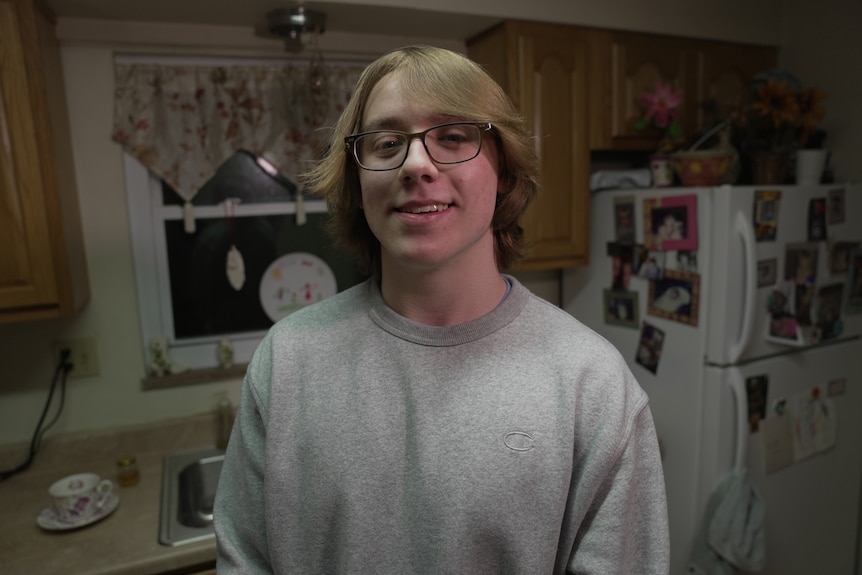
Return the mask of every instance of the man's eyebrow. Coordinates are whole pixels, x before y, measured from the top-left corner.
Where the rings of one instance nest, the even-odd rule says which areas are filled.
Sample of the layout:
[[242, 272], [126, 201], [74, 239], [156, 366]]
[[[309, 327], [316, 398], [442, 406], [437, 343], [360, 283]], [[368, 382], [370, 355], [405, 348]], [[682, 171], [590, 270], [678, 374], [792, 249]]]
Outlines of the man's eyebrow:
[[[360, 132], [364, 132], [380, 130], [393, 130], [406, 131], [406, 123], [402, 118], [394, 117], [383, 117], [373, 120], [365, 125], [361, 126]], [[462, 121], [463, 118], [447, 114], [434, 114], [428, 118], [432, 125], [442, 124], [444, 123]]]
[[392, 117], [385, 117], [376, 119], [361, 127], [361, 132], [380, 130], [396, 130], [403, 129], [404, 125], [403, 122], [396, 118]]

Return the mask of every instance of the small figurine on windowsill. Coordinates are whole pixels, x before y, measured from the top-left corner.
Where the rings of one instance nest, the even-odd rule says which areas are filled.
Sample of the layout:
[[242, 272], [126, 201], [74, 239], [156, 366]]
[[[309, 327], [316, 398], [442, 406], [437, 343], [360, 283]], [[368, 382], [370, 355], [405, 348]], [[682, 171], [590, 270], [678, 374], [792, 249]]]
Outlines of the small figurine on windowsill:
[[217, 350], [217, 357], [219, 365], [222, 369], [227, 369], [233, 367], [234, 350], [231, 342], [227, 339], [222, 339], [218, 341]]
[[150, 340], [151, 364], [151, 370], [154, 375], [160, 377], [165, 375], [182, 373], [188, 370], [188, 368], [177, 364], [168, 356], [168, 345], [166, 337], [155, 337]]

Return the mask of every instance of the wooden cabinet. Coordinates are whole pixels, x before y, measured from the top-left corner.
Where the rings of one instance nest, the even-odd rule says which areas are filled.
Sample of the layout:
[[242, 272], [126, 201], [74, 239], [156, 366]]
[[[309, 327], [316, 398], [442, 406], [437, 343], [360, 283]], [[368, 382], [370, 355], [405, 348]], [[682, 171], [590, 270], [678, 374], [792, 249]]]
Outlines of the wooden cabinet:
[[[637, 102], [643, 92], [654, 89], [657, 80], [684, 91], [684, 103], [679, 116], [687, 140], [727, 116], [732, 109], [748, 101], [751, 81], [758, 72], [776, 66], [778, 53], [774, 48], [649, 34], [529, 22], [507, 21], [467, 42], [468, 55], [483, 66], [502, 85], [526, 119], [537, 144], [543, 186], [539, 197], [522, 219], [532, 250], [516, 270], [545, 269], [588, 264], [590, 151], [654, 152], [662, 135], [658, 130], [637, 131], [634, 126], [644, 112]], [[700, 104], [713, 99], [716, 112], [710, 117]]]
[[54, 34], [53, 18], [47, 6], [33, 0], [0, 0], [0, 323], [74, 315], [90, 297], [80, 219], [59, 50]]
[[[685, 89], [687, 85], [686, 53], [684, 47], [675, 38], [646, 34], [598, 30], [592, 32], [591, 87], [590, 99], [592, 123], [590, 133], [590, 148], [598, 150], [655, 150], [662, 133], [655, 130], [636, 130], [634, 125], [643, 116], [643, 110], [637, 101], [642, 93], [654, 90], [656, 81], [660, 81], [677, 89]], [[684, 108], [679, 119], [685, 132], [688, 122]]]
[[517, 266], [515, 270], [550, 269], [586, 264], [588, 259], [589, 161], [587, 115], [587, 89], [588, 39], [573, 27], [521, 22], [506, 22], [468, 42], [468, 55], [484, 66], [503, 87], [523, 115], [534, 138], [540, 164], [542, 186], [539, 195], [522, 220], [530, 250], [526, 259]]
[[[777, 52], [775, 48], [638, 33], [596, 30], [592, 34], [590, 80], [591, 85], [590, 100], [591, 123], [590, 130], [590, 147], [595, 150], [655, 150], [662, 133], [656, 130], [635, 130], [634, 124], [644, 113], [638, 103], [639, 95], [654, 89], [657, 80], [684, 91], [684, 102], [679, 117], [684, 137], [689, 140], [729, 115], [730, 111], [749, 101], [751, 81], [757, 73], [777, 65]], [[713, 101], [714, 110], [710, 113], [701, 105], [708, 101]]]
[[[686, 115], [692, 119], [691, 129], [696, 133], [708, 128], [750, 102], [752, 96], [751, 89], [751, 82], [757, 74], [777, 65], [777, 50], [773, 47], [741, 45], [732, 43], [690, 40], [687, 47], [688, 84], [686, 88]], [[700, 104], [711, 101], [714, 107], [711, 111]]]

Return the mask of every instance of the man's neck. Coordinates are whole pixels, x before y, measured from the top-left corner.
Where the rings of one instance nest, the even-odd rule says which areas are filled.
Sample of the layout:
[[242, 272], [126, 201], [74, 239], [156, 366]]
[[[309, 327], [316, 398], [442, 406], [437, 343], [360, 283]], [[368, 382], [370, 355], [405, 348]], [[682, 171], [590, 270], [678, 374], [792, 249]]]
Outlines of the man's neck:
[[508, 285], [494, 265], [462, 270], [449, 268], [442, 270], [420, 271], [388, 270], [384, 264], [381, 285], [381, 293], [386, 304], [401, 315], [422, 324], [440, 326], [455, 325], [476, 319], [492, 311], [506, 295]]

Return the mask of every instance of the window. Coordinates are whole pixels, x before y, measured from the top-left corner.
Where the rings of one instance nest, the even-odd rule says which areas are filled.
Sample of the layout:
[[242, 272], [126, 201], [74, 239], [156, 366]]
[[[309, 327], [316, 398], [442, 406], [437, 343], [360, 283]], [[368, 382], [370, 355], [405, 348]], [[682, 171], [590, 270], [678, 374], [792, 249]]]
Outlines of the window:
[[[254, 155], [240, 150], [228, 159], [194, 197], [195, 232], [189, 233], [184, 230], [183, 200], [166, 184], [129, 155], [125, 155], [126, 180], [138, 298], [145, 358], [150, 362], [149, 343], [155, 338], [167, 338], [170, 359], [180, 366], [196, 369], [217, 367], [217, 342], [226, 338], [234, 347], [234, 363], [248, 362], [257, 344], [274, 321], [299, 307], [365, 280], [348, 256], [334, 246], [321, 227], [327, 216], [324, 201], [303, 196], [307, 222], [297, 226], [297, 188], [292, 182], [267, 172]], [[227, 278], [227, 253], [235, 244], [244, 262], [245, 280], [240, 289], [235, 289]], [[305, 281], [293, 261], [314, 266], [322, 279]]]

